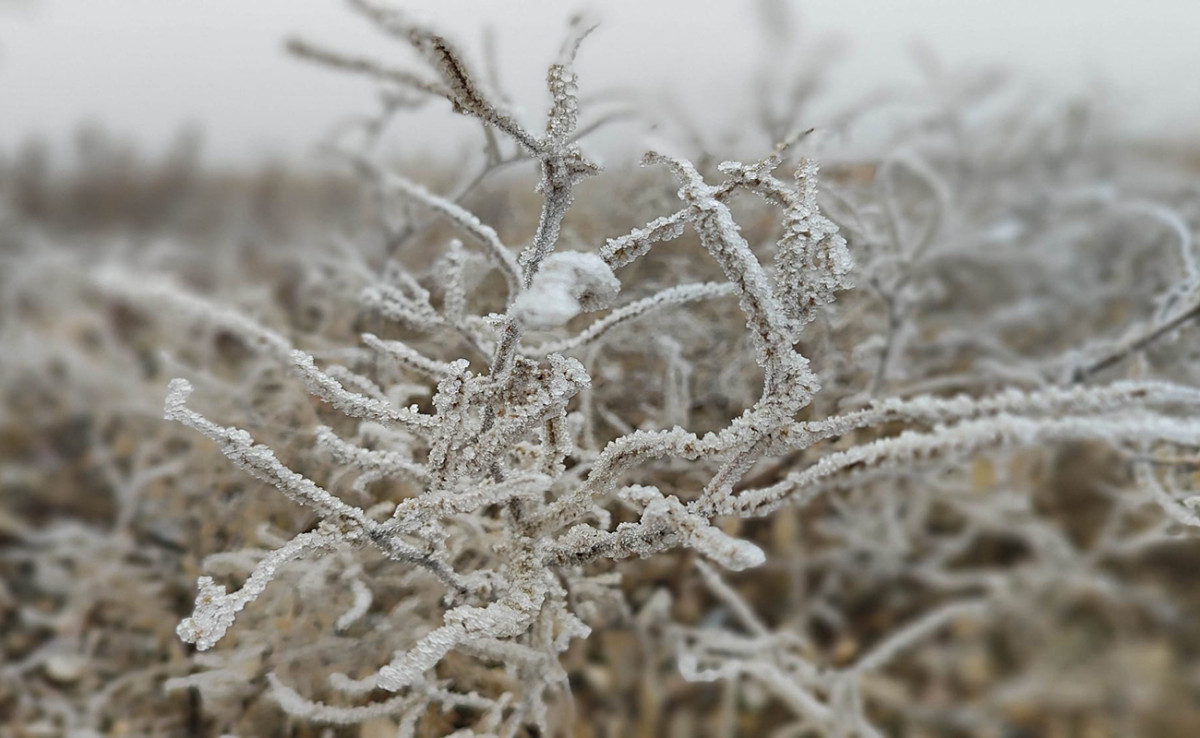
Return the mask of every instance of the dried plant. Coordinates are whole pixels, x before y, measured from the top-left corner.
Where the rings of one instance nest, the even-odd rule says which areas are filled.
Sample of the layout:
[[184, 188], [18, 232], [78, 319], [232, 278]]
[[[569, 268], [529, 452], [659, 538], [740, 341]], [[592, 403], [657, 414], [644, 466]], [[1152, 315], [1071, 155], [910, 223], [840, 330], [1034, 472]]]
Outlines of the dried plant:
[[[600, 610], [627, 607], [607, 568], [597, 564], [687, 547], [734, 573], [764, 563], [763, 549], [722, 529], [719, 520], [757, 518], [830, 492], [959, 462], [991, 449], [1067, 441], [1097, 441], [1119, 448], [1200, 445], [1200, 423], [1168, 412], [1200, 405], [1200, 391], [1149, 379], [1088, 386], [1082, 380], [1179, 325], [1178, 307], [1144, 334], [1073, 368], [1067, 384], [986, 394], [874, 399], [855, 412], [801, 419], [823, 384], [799, 349], [807, 329], [850, 287], [855, 261], [839, 229], [818, 207], [818, 167], [804, 158], [791, 185], [775, 175], [793, 141], [758, 162], [721, 164], [723, 179], [712, 185], [685, 159], [648, 153], [643, 164], [664, 166], [678, 182], [681, 208], [590, 250], [557, 250], [578, 181], [599, 171], [577, 144], [578, 108], [573, 62], [586, 29], [573, 34], [547, 76], [552, 103], [543, 135], [523, 128], [452, 42], [395, 11], [360, 0], [352, 5], [384, 31], [414, 48], [429, 67], [425, 74], [395, 70], [301, 42], [291, 48], [303, 56], [450, 102], [455, 112], [475, 118], [539, 164], [542, 205], [535, 233], [519, 255], [464, 206], [355, 157], [385, 193], [429, 209], [460, 230], [505, 282], [504, 312], [473, 316], [464, 273], [475, 257], [455, 241], [428, 280], [393, 261], [387, 280], [365, 291], [363, 304], [443, 349], [429, 354], [409, 343], [363, 334], [363, 343], [404, 381], [436, 384], [429, 408], [410, 405], [387, 384], [337, 365], [322, 368], [282, 337], [229, 315], [213, 313], [209, 318], [277, 357], [312, 394], [359, 422], [348, 440], [327, 427], [317, 429], [318, 442], [337, 462], [355, 470], [361, 505], [352, 504], [291, 469], [244, 431], [212, 423], [186, 405], [192, 387], [183, 379], [172, 382], [165, 414], [216, 441], [233, 463], [318, 515], [319, 523], [259, 558], [242, 587], [232, 592], [202, 576], [193, 614], [179, 626], [179, 636], [203, 650], [214, 646], [290, 560], [366, 548], [409, 576], [407, 599], [439, 593], [439, 603], [377, 613], [368, 627], [396, 635], [378, 667], [329, 677], [339, 704], [313, 701], [273, 677], [274, 695], [287, 713], [319, 722], [347, 723], [394, 715], [407, 727], [431, 705], [476, 712], [476, 731], [514, 735], [527, 725], [549, 734], [547, 698], [570, 690], [558, 656], [590, 632]], [[631, 321], [651, 322], [662, 310], [735, 296], [763, 382], [760, 397], [723, 427], [706, 433], [645, 421], [606, 442], [597, 441], [595, 398], [587, 395], [608, 339]], [[878, 734], [865, 717], [858, 679], [964, 613], [982, 617], [1012, 584], [986, 585], [977, 593], [950, 596], [843, 669], [820, 669], [794, 652], [791, 635], [766, 629], [705, 564], [697, 563], [706, 580], [744, 621], [738, 630], [684, 628], [677, 636], [681, 669], [688, 679], [755, 678], [822, 734]], [[676, 284], [627, 302], [572, 333], [562, 333], [582, 315], [609, 309], [628, 282], [617, 277], [659, 243], [677, 239], [691, 228], [726, 282]], [[894, 256], [867, 274], [894, 312], [871, 390], [882, 393], [905, 319], [905, 283], [939, 226], [934, 220], [923, 236], [908, 237], [900, 204], [885, 200]], [[756, 195], [782, 216], [765, 266], [736, 222], [729, 202], [744, 192]], [[333, 626], [342, 631], [371, 611], [372, 581], [346, 559], [355, 603]], [[1195, 517], [1145, 470], [1140, 475], [1173, 520], [1192, 526]], [[885, 187], [904, 166], [941, 199], [941, 185], [925, 165], [885, 162]], [[747, 473], [780, 456], [790, 461], [771, 484], [746, 484]], [[454, 651], [473, 658], [485, 669], [463, 679], [445, 664]], [[379, 480], [401, 480], [414, 492], [401, 498], [371, 493]], [[506, 688], [486, 687], [481, 675], [502, 666]], [[668, 481], [682, 460], [696, 470], [683, 484]], [[856, 439], [843, 448], [807, 453], [837, 438]], [[530, 344], [529, 333], [554, 330], [555, 337]], [[397, 695], [382, 701], [357, 701], [379, 690]], [[457, 343], [470, 350], [460, 359], [446, 349]], [[687, 403], [671, 419], [687, 421]]]
[[[1189, 607], [1127, 573], [1154, 551], [1190, 541], [1200, 523], [1192, 474], [1200, 445], [1199, 391], [1184, 330], [1200, 312], [1191, 216], [1165, 203], [1092, 186], [1096, 152], [1054, 149], [1050, 126], [1081, 135], [1074, 110], [1023, 129], [1008, 119], [977, 124], [966, 112], [994, 92], [989, 80], [945, 80], [927, 120], [916, 120], [865, 179], [846, 166], [824, 180], [802, 126], [787, 127], [811, 81], [789, 86], [796, 99], [762, 105], [766, 134], [782, 139], [767, 157], [701, 167], [684, 157], [648, 153], [648, 186], [631, 176], [608, 189], [624, 197], [626, 226], [601, 243], [585, 220], [573, 223], [576, 188], [601, 171], [584, 149], [575, 71], [581, 41], [591, 32], [577, 21], [546, 79], [552, 104], [541, 132], [529, 129], [456, 44], [408, 16], [368, 0], [349, 4], [371, 23], [415, 51], [424, 67], [416, 72], [299, 41], [290, 44], [305, 59], [377, 80], [385, 91], [380, 116], [363, 122], [335, 152], [368, 186], [377, 202], [377, 251], [387, 264], [380, 274], [349, 250], [323, 267], [358, 304], [328, 308], [358, 329], [361, 345], [335, 348], [312, 332], [280, 328], [165, 279], [106, 268], [92, 281], [105, 298], [245, 348], [257, 374], [239, 385], [215, 376], [194, 376], [202, 398], [248, 392], [260, 424], [286, 449], [196, 411], [186, 378], [169, 382], [165, 416], [214, 442], [237, 469], [276, 489], [295, 506], [254, 522], [260, 547], [210, 554], [178, 636], [204, 653], [171, 675], [168, 691], [194, 690], [222, 730], [251, 730], [237, 713], [261, 687], [252, 678], [264, 670], [274, 703], [295, 720], [399, 735], [563, 735], [597, 708], [572, 703], [604, 683], [585, 642], [614, 629], [635, 632], [651, 679], [668, 662], [686, 682], [724, 684], [715, 734], [733, 734], [738, 713], [758, 713], [774, 736], [983, 735], [1034, 693], [1050, 702], [1073, 697], [1036, 653], [1084, 598], [1106, 601], [1166, 631], [1176, 629]], [[375, 149], [387, 123], [411, 105], [443, 100], [484, 127], [486, 162], [450, 195], [379, 164]], [[533, 162], [541, 206], [530, 237], [511, 224], [488, 224], [468, 207], [483, 182], [509, 163]], [[216, 508], [204, 495], [203, 476], [163, 450], [147, 453], [126, 484], [132, 490], [173, 475], [193, 493], [190, 506]], [[979, 678], [986, 688], [962, 687], [974, 649], [1005, 649], [1015, 667]], [[1146, 246], [1123, 258], [1119, 224], [1136, 223]], [[941, 685], [951, 704], [918, 697], [919, 682]], [[303, 387], [319, 407], [289, 397], [281, 386]], [[1143, 315], [1119, 336], [1111, 315]]]

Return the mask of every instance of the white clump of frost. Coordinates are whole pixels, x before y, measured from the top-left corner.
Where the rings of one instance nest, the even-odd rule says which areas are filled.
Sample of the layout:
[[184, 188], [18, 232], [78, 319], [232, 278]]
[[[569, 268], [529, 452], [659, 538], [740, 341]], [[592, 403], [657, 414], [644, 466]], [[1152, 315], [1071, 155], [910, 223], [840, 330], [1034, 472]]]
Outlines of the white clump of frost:
[[511, 310], [514, 317], [525, 327], [531, 329], [549, 329], [561, 326], [580, 313], [602, 309], [608, 306], [619, 292], [620, 284], [610, 267], [599, 255], [581, 252], [557, 252], [548, 256], [542, 263], [530, 286], [514, 300]]

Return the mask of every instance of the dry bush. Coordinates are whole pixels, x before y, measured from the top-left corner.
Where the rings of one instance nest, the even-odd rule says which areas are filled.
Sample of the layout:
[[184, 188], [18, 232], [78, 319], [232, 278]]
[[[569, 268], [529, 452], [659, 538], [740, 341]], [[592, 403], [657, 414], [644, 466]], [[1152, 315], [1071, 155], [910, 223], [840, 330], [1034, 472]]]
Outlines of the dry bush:
[[[551, 103], [544, 130], [529, 129], [455, 43], [392, 9], [357, 0], [351, 6], [421, 60], [415, 70], [294, 41], [297, 55], [379, 81], [382, 108], [333, 142], [375, 209], [355, 227], [287, 242], [117, 239], [88, 247], [12, 207], [3, 221], [4, 287], [3, 481], [0, 704], [19, 735], [751, 735], [812, 736], [1191, 735], [1200, 719], [1193, 705], [1196, 602], [1187, 587], [1198, 517], [1193, 319], [1200, 309], [1195, 206], [1176, 171], [1110, 138], [1075, 105], [1036, 107], [991, 76], [938, 78], [914, 100], [885, 157], [858, 160], [803, 129], [812, 80], [769, 77], [761, 125], [780, 144], [756, 162], [647, 154], [644, 171], [599, 172], [583, 135], [612, 117], [604, 108], [582, 122], [573, 64], [589, 28], [577, 23], [547, 77]], [[446, 105], [480, 122], [486, 147], [477, 173], [417, 181], [379, 162], [378, 140], [413, 105]], [[533, 163], [537, 185], [501, 170]]]

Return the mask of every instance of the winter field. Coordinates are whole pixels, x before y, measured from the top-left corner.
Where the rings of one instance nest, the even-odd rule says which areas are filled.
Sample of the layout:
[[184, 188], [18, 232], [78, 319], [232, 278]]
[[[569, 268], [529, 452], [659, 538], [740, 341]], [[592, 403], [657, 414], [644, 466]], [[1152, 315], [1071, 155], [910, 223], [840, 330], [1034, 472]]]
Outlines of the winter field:
[[[736, 130], [705, 128], [684, 104], [589, 85], [575, 67], [600, 41], [586, 15], [562, 28], [535, 111], [512, 103], [492, 50], [448, 37], [391, 4], [351, 0], [345, 13], [391, 46], [378, 55], [306, 35], [289, 41], [292, 63], [371, 82], [378, 102], [328, 133], [311, 162], [240, 168], [207, 164], [198, 132], [183, 132], [164, 153], [98, 127], [81, 128], [72, 151], [34, 143], [0, 151], [0, 738], [89, 737], [693, 736], [1011, 738], [1200, 736], [1200, 137], [1131, 135], [1102, 94], [1053, 95], [1002, 69], [948, 67], [924, 57], [922, 82], [822, 106], [832, 54], [819, 44], [793, 44], [786, 5], [762, 2], [767, 64], [746, 85], [752, 101]], [[393, 145], [414, 115], [441, 115], [472, 135], [442, 153]]]

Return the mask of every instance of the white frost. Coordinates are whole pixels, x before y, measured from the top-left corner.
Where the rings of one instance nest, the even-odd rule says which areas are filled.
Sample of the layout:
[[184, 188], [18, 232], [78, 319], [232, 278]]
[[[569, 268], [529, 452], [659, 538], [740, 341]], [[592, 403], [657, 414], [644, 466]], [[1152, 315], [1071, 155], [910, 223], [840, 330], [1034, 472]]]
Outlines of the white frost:
[[512, 305], [511, 314], [528, 329], [548, 329], [561, 326], [579, 313], [606, 308], [619, 292], [620, 284], [605, 261], [596, 254], [580, 252], [557, 252], [547, 257], [542, 263], [529, 288], [520, 294]]

